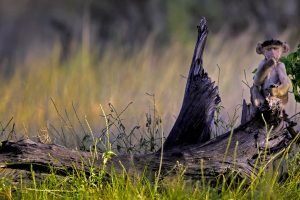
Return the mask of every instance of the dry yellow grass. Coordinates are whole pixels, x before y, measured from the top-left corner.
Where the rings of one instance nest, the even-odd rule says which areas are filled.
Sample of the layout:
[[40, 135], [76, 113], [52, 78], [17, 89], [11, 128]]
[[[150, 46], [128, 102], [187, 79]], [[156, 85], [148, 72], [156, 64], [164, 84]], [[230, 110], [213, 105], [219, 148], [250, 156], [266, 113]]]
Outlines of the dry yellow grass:
[[[152, 98], [144, 93], [155, 94], [157, 110], [162, 118], [165, 132], [168, 133], [178, 114], [181, 104], [186, 80], [183, 76], [187, 75], [189, 69], [194, 46], [194, 41], [187, 44], [183, 44], [174, 40], [169, 47], [157, 53], [149, 39], [137, 53], [131, 57], [122, 56], [122, 50], [107, 49], [103, 55], [99, 57], [85, 52], [77, 53], [68, 63], [60, 64], [58, 60], [59, 49], [54, 49], [51, 57], [38, 59], [34, 58], [21, 65], [10, 80], [0, 79], [0, 120], [3, 126], [13, 117], [16, 133], [20, 135], [28, 134], [33, 137], [39, 132], [47, 131], [52, 125], [58, 129], [62, 126], [72, 126], [79, 131], [79, 126], [72, 107], [73, 102], [80, 118], [83, 122], [87, 119], [93, 131], [100, 131], [105, 125], [99, 105], [102, 104], [105, 110], [110, 111], [106, 105], [110, 102], [120, 111], [132, 100], [133, 103], [122, 116], [129, 128], [137, 124], [143, 125], [145, 121], [145, 113], [152, 109]], [[256, 41], [262, 40], [258, 37], [253, 38], [254, 33], [250, 28], [249, 31], [233, 39], [227, 40], [221, 35], [209, 36], [204, 55], [204, 66], [212, 79], [218, 83], [223, 106], [222, 117], [227, 120], [227, 112], [231, 117], [238, 104], [241, 104], [243, 98], [249, 100], [249, 89], [241, 80], [245, 80], [244, 71], [248, 82], [252, 85], [252, 71], [262, 57], [255, 54]], [[52, 103], [51, 98], [55, 101], [56, 106], [63, 115], [67, 112], [72, 124], [62, 123]], [[288, 113], [295, 113], [295, 105], [292, 95]], [[282, 38], [285, 39], [289, 36], [287, 32]]]

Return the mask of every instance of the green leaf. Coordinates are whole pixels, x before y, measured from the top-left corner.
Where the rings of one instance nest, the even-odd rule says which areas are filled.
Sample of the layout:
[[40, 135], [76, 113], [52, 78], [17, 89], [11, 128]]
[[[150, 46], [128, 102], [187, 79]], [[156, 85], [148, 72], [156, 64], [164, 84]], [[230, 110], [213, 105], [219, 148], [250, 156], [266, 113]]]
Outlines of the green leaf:
[[254, 75], [256, 73], [257, 69], [256, 67], [252, 72]]
[[300, 87], [300, 80], [298, 79], [297, 78], [295, 86]]
[[287, 55], [287, 59], [290, 60], [292, 60], [293, 56], [293, 53], [291, 53]]
[[296, 102], [300, 102], [300, 95], [298, 94], [294, 94]]
[[280, 61], [284, 63], [288, 60], [286, 56], [285, 58], [284, 56], [280, 58]]
[[298, 49], [296, 53], [297, 53], [298, 59], [300, 56], [300, 49]]
[[300, 72], [298, 70], [295, 75], [295, 77], [296, 81], [300, 81]]
[[292, 75], [292, 69], [290, 67], [286, 67], [287, 76], [288, 75]]
[[293, 52], [292, 52], [285, 57], [283, 57], [279, 60], [285, 64], [285, 67], [293, 86], [293, 92], [295, 97], [295, 101], [300, 102], [300, 95], [299, 91], [300, 85], [300, 44], [298, 44], [298, 48], [297, 51]]

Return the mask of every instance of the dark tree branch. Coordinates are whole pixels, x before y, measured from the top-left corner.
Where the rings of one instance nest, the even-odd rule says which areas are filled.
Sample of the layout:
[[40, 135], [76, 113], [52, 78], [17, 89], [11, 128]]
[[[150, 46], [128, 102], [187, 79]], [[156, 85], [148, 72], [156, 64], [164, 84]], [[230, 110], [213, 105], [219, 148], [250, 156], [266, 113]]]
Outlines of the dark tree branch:
[[178, 117], [167, 139], [164, 144], [164, 149], [167, 150], [177, 146], [201, 143], [208, 141], [210, 139], [211, 127], [213, 120], [216, 105], [220, 102], [220, 98], [218, 94], [218, 90], [211, 81], [207, 74], [202, 67], [203, 61], [202, 57], [208, 33], [208, 30], [205, 18], [202, 18], [198, 26], [198, 36], [191, 65], [182, 106]]

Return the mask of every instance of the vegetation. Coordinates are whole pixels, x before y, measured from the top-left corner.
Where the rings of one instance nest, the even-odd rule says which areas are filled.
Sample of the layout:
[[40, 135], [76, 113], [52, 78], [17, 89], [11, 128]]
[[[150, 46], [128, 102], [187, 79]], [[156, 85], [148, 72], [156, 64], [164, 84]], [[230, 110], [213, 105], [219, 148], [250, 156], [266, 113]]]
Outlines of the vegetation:
[[[99, 57], [87, 49], [83, 48], [69, 60], [63, 63], [59, 62], [59, 48], [54, 49], [52, 57], [29, 60], [16, 70], [10, 78], [0, 77], [0, 106], [1, 140], [28, 137], [33, 137], [45, 143], [55, 142], [73, 148], [89, 150], [92, 144], [94, 152], [106, 152], [104, 160], [114, 153], [143, 153], [158, 150], [162, 138], [163, 128], [167, 134], [176, 117], [184, 90], [185, 80], [193, 49], [193, 43], [179, 44], [175, 40], [169, 48], [158, 50], [154, 48], [153, 42], [150, 38], [142, 48], [136, 49], [132, 57], [128, 56], [122, 49], [106, 49], [105, 53]], [[9, 199], [61, 199], [65, 198], [76, 199], [232, 199], [299, 199], [300, 190], [299, 155], [291, 160], [287, 151], [286, 155], [288, 162], [288, 178], [280, 181], [276, 175], [261, 170], [261, 175], [258, 179], [252, 180], [248, 187], [243, 181], [236, 185], [224, 177], [219, 177], [218, 185], [212, 186], [204, 184], [202, 179], [195, 183], [184, 179], [183, 174], [185, 167], [178, 164], [178, 174], [174, 177], [161, 180], [158, 174], [156, 180], [150, 180], [144, 175], [129, 177], [125, 171], [121, 174], [114, 174], [108, 182], [104, 173], [97, 173], [91, 168], [91, 176], [87, 176], [76, 169], [65, 177], [61, 177], [54, 170], [42, 180], [37, 180], [32, 170], [32, 182], [16, 185], [11, 179], [10, 175], [3, 172], [0, 184], [0, 196]], [[243, 97], [247, 98], [248, 88], [240, 82], [243, 78], [251, 80], [251, 66], [261, 58], [255, 55], [253, 40], [250, 32], [223, 43], [224, 36], [220, 34], [212, 37], [208, 42], [204, 58], [204, 65], [214, 80], [218, 80], [223, 105], [226, 109], [218, 112], [219, 118], [223, 118], [222, 124], [216, 124], [223, 129], [232, 128], [237, 121], [237, 106]], [[235, 119], [226, 124], [226, 118]], [[225, 96], [230, 91], [231, 99]], [[234, 109], [234, 116], [230, 115]], [[105, 106], [108, 101], [110, 105]], [[98, 142], [94, 145], [96, 138]]]
[[[177, 173], [169, 177], [162, 179], [158, 171], [153, 181], [147, 178], [146, 168], [144, 174], [131, 176], [127, 174], [125, 168], [121, 174], [116, 174], [112, 168], [109, 178], [105, 173], [105, 163], [112, 153], [109, 147], [103, 155], [103, 167], [98, 171], [94, 171], [97, 167], [91, 165], [89, 175], [76, 168], [68, 172], [67, 176], [61, 176], [52, 168], [50, 175], [46, 175], [41, 179], [37, 179], [33, 170], [31, 170], [32, 181], [29, 183], [20, 181], [18, 185], [12, 182], [10, 175], [0, 178], [0, 197], [7, 199], [295, 199], [299, 199], [300, 195], [300, 172], [299, 168], [300, 160], [300, 156], [299, 152], [294, 156], [289, 155], [289, 147], [285, 152], [273, 171], [265, 169], [264, 165], [258, 169], [258, 177], [252, 176], [250, 182], [246, 179], [240, 180], [237, 179], [237, 174], [234, 170], [225, 175], [218, 177], [216, 182], [212, 185], [208, 184], [204, 178], [194, 181], [184, 179], [185, 166], [178, 163], [174, 167]], [[287, 173], [285, 177], [279, 177], [278, 173], [283, 164], [287, 169]], [[91, 152], [96, 157], [98, 153], [96, 149], [92, 149]], [[202, 165], [200, 161], [198, 169], [202, 170]], [[258, 157], [257, 163], [262, 159]]]
[[291, 53], [285, 57], [284, 57], [281, 59], [284, 64], [285, 64], [287, 73], [291, 80], [293, 88], [293, 93], [296, 101], [299, 102], [300, 102], [300, 62], [300, 43], [296, 51]]

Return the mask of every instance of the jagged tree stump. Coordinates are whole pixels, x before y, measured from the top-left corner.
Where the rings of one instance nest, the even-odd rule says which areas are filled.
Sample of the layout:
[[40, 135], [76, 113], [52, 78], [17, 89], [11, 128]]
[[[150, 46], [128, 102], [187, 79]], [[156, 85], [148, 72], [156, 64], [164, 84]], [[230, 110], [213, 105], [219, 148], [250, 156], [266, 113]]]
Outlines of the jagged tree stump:
[[[237, 172], [239, 178], [250, 177], [256, 177], [258, 172], [255, 162], [260, 159], [259, 163], [270, 167], [274, 166], [275, 161], [282, 157], [284, 151], [291, 149], [298, 151], [299, 143], [296, 142], [298, 135], [291, 126], [279, 118], [273, 119], [270, 122], [266, 117], [267, 127], [261, 116], [257, 115], [247, 122], [245, 122], [237, 128], [214, 139], [210, 139], [211, 127], [216, 106], [220, 101], [217, 88], [207, 75], [202, 66], [203, 62], [202, 57], [208, 31], [205, 18], [202, 18], [198, 26], [198, 36], [189, 74], [183, 102], [181, 110], [173, 128], [170, 133], [163, 146], [163, 159], [161, 167], [162, 176], [172, 175], [172, 170], [177, 163], [179, 163], [186, 167], [185, 176], [192, 179], [199, 179], [203, 177], [207, 180], [212, 180], [220, 175], [229, 173], [233, 171]], [[37, 143], [28, 139], [15, 142], [13, 141], [5, 141], [1, 143], [0, 152], [0, 170], [3, 177], [5, 174], [11, 177], [15, 177], [15, 181], [18, 182], [18, 176], [22, 171], [23, 179], [31, 177], [31, 169], [35, 171], [36, 175], [41, 175], [49, 173], [53, 168], [59, 175], [63, 176], [75, 168], [84, 172], [89, 176], [91, 164], [97, 170], [101, 170], [103, 166], [103, 160], [101, 154], [97, 154], [73, 150], [53, 144], [47, 144]], [[121, 172], [125, 168], [129, 174], [143, 172], [146, 166], [150, 174], [159, 170], [161, 151], [156, 153], [141, 155], [123, 155], [113, 156], [108, 162], [106, 168], [108, 175], [112, 166], [117, 172]]]

